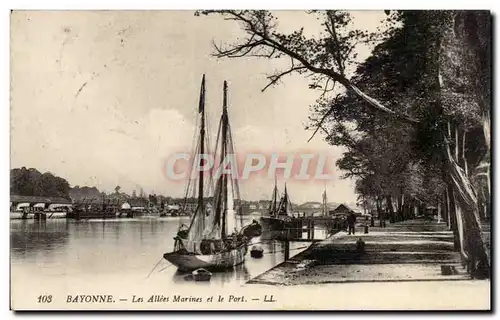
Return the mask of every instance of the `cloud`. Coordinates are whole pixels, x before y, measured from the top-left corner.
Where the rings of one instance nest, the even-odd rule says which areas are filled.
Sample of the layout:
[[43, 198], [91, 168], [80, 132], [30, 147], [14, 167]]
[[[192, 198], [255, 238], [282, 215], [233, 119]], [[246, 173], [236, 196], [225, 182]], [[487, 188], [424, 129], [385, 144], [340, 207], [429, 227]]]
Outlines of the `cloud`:
[[[207, 109], [210, 126], [209, 133], [214, 141], [222, 103], [222, 81], [229, 80], [229, 112], [237, 150], [326, 150], [337, 158], [343, 150], [331, 147], [319, 138], [307, 143], [310, 133], [304, 130], [302, 123], [307, 120], [310, 105], [319, 94], [307, 89], [307, 80], [299, 76], [286, 77], [280, 85], [261, 92], [267, 81], [265, 75], [280, 67], [276, 62], [264, 59], [239, 60], [220, 60], [212, 57], [212, 40], [225, 42], [239, 35], [241, 31], [235, 23], [221, 21], [218, 17], [194, 17], [192, 12], [160, 11], [156, 12], [92, 11], [70, 12], [19, 11], [12, 15], [11, 70], [11, 165], [33, 167], [43, 171], [49, 170], [68, 179], [71, 184], [90, 184], [111, 191], [117, 183], [127, 192], [142, 186], [145, 191], [154, 191], [180, 197], [183, 188], [164, 179], [161, 171], [164, 159], [177, 150], [191, 150], [196, 123], [196, 113], [201, 75], [207, 73]], [[272, 188], [272, 181], [264, 180], [242, 186], [245, 196], [254, 199], [267, 194]], [[322, 185], [293, 186], [299, 198], [321, 199]], [[352, 187], [339, 181], [335, 193], [339, 197], [354, 198]], [[280, 22], [285, 28], [295, 26], [298, 14], [280, 13]], [[312, 23], [306, 29], [314, 31]]]

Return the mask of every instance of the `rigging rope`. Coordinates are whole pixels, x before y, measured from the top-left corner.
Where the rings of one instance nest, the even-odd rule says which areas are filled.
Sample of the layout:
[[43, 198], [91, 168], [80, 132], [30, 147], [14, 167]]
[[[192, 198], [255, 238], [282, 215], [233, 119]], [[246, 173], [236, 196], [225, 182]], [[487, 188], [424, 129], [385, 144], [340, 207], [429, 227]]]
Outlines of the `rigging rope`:
[[[200, 141], [201, 140], [197, 139], [198, 135], [198, 131], [194, 129], [193, 136], [191, 146], [191, 155], [194, 155], [196, 151], [197, 151], [199, 147]], [[182, 205], [182, 211], [184, 214], [186, 210], [187, 198], [188, 198], [190, 193], [191, 182], [190, 175], [188, 178], [188, 182], [186, 186], [185, 193], [184, 201]], [[200, 120], [199, 117], [196, 117], [196, 121], [195, 128], [198, 128]], [[194, 160], [195, 156], [190, 162], [192, 168], [194, 164], [195, 158]], [[179, 223], [179, 228], [180, 226], [180, 221]]]
[[170, 264], [158, 271], [158, 273], [159, 273], [168, 268], [174, 265], [172, 264]]
[[[232, 177], [231, 181], [232, 181], [231, 185], [232, 189], [233, 199], [233, 205], [234, 207], [235, 192], [236, 194], [236, 199], [238, 199], [239, 206], [239, 210], [241, 211], [241, 202], [240, 191], [239, 187], [238, 176], [236, 177]], [[234, 155], [236, 157], [233, 159], [237, 160], [236, 155], [237, 155], [234, 143], [232, 136], [232, 132], [230, 124], [228, 122], [228, 127], [229, 143], [230, 153]], [[243, 217], [241, 214], [241, 212], [236, 212], [240, 214], [240, 228], [244, 227], [243, 226]], [[235, 226], [237, 220], [236, 213], [235, 215]], [[237, 166], [236, 168], [236, 172], [238, 170]], [[235, 173], [238, 175], [238, 172]]]
[[162, 261], [163, 259], [162, 257], [158, 262], [153, 268], [146, 278], [146, 279], [150, 277], [150, 276], [153, 272], [158, 266]]

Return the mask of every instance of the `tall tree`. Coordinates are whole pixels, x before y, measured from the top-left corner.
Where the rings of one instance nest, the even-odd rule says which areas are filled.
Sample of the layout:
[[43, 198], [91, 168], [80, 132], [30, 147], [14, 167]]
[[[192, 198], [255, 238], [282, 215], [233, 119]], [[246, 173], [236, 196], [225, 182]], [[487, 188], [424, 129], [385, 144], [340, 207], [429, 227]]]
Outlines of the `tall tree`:
[[24, 167], [18, 169], [12, 169], [10, 177], [10, 189], [11, 194], [30, 196], [48, 196], [69, 198], [69, 192], [70, 188], [69, 184], [65, 179], [56, 176], [49, 172], [41, 173], [36, 169], [32, 168], [28, 169]]

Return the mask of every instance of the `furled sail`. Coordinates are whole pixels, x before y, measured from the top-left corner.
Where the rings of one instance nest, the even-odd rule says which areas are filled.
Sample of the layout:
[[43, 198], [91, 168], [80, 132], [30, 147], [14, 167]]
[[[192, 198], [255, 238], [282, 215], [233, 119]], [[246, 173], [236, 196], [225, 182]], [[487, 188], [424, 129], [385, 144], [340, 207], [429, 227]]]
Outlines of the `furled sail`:
[[277, 204], [278, 191], [276, 177], [275, 178], [275, 182], [273, 190], [272, 198], [269, 209], [269, 213], [271, 216], [275, 216], [277, 215], [277, 211], [278, 203]]
[[[231, 234], [235, 233], [242, 228], [242, 219], [238, 219], [235, 204], [240, 198], [237, 177], [233, 176], [225, 170], [228, 163], [235, 164], [227, 161], [231, 157], [235, 154], [233, 141], [229, 121], [227, 105], [227, 82], [224, 80], [223, 95], [223, 110], [220, 121], [216, 142], [215, 151], [218, 156], [219, 165], [214, 195], [213, 208], [214, 214], [209, 218], [210, 222], [207, 226], [208, 230], [205, 231], [208, 237], [217, 239], [224, 238]], [[234, 170], [228, 170], [230, 173]]]
[[278, 208], [278, 215], [283, 216], [287, 215], [286, 216], [290, 215], [291, 211], [291, 204], [287, 191], [286, 183], [285, 186], [284, 193], [280, 200], [280, 202]]
[[[209, 185], [211, 181], [210, 177], [206, 183], [209, 186], [205, 186], [204, 176], [206, 174], [200, 170], [197, 177], [197, 184], [192, 185], [192, 190], [189, 182], [186, 191], [185, 204], [189, 196], [191, 190], [194, 196], [190, 199], [197, 199], [197, 203], [195, 211], [191, 214], [191, 220], [188, 229], [182, 232], [187, 232], [187, 239], [183, 242], [184, 248], [191, 252], [199, 253], [200, 249], [200, 244], [204, 236], [205, 222], [207, 207], [207, 202], [205, 199], [205, 191], [210, 191], [211, 189]], [[203, 75], [200, 92], [198, 112], [200, 121], [200, 126], [199, 135], [196, 144], [193, 161], [200, 161], [200, 167], [202, 159], [201, 155], [209, 152], [208, 144], [208, 138], [206, 134], [205, 95], [206, 95], [205, 86], [205, 75]], [[185, 205], [183, 209], [185, 210]]]

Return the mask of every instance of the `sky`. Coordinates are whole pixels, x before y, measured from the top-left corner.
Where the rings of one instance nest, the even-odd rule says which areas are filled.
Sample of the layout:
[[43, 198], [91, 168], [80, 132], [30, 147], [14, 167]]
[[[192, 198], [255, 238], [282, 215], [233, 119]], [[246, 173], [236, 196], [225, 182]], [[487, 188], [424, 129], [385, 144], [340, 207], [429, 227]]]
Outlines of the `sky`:
[[[260, 92], [267, 83], [266, 75], [281, 67], [284, 63], [262, 59], [218, 59], [212, 56], [214, 43], [227, 43], [242, 35], [237, 24], [214, 16], [196, 17], [189, 11], [16, 11], [11, 16], [11, 168], [32, 167], [42, 172], [49, 171], [68, 180], [71, 186], [95, 186], [108, 193], [118, 185], [126, 192], [143, 189], [147, 193], [154, 193], [177, 197], [184, 196], [184, 185], [168, 180], [162, 172], [166, 160], [175, 151], [190, 152], [195, 130], [200, 81], [203, 73], [207, 78], [207, 96], [206, 107], [211, 135], [215, 135], [222, 104], [222, 82], [227, 79], [229, 86], [229, 113], [236, 151], [287, 152], [302, 150], [326, 153], [332, 165], [345, 150], [327, 144], [320, 135], [308, 143], [311, 132], [304, 129], [310, 111], [309, 107], [319, 96], [319, 92], [308, 89], [308, 81], [299, 75], [287, 76], [279, 85]], [[299, 181], [289, 178], [286, 182], [292, 202], [321, 201], [325, 181]], [[306, 34], [318, 34], [320, 27], [317, 21], [301, 11], [276, 12], [280, 30], [287, 31], [305, 27]], [[343, 173], [336, 168], [326, 186], [329, 201], [355, 203], [354, 181], [340, 178]], [[240, 183], [241, 198], [249, 200], [267, 199], [271, 196], [273, 178], [257, 177]], [[373, 31], [384, 17], [383, 12], [359, 11], [353, 13], [356, 25]], [[359, 58], [368, 57], [369, 49], [360, 48]], [[279, 188], [283, 189], [284, 179], [278, 177]]]

